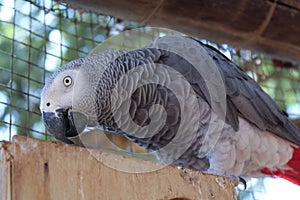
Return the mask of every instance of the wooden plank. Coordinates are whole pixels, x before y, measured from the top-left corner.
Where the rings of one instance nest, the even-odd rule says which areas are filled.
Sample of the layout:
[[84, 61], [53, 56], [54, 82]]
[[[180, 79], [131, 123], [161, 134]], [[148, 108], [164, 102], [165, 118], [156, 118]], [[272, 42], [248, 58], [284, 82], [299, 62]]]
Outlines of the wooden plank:
[[[13, 159], [9, 160], [12, 165], [11, 171], [6, 169], [6, 175], [11, 173], [12, 179], [7, 179], [10, 183], [1, 180], [0, 184], [11, 184], [12, 194], [12, 199], [20, 200], [25, 199], [172, 199], [176, 198], [191, 199], [235, 199], [235, 192], [232, 182], [224, 178], [211, 175], [203, 175], [202, 173], [189, 170], [185, 170], [174, 167], [161, 165], [153, 162], [130, 158], [122, 156], [98, 151], [100, 150], [90, 150], [80, 147], [32, 139], [20, 136], [15, 136], [12, 143], [9, 143], [7, 150]], [[5, 160], [1, 156], [0, 165], [2, 168], [5, 164]], [[117, 170], [112, 164], [117, 167], [123, 166], [124, 171]], [[126, 172], [126, 169], [136, 171], [131, 173]], [[8, 186], [4, 186], [5, 190], [10, 190]], [[149, 171], [140, 174], [139, 171]]]
[[11, 198], [11, 171], [12, 161], [12, 157], [9, 150], [7, 149], [10, 147], [10, 143], [8, 142], [0, 142], [0, 200], [10, 200]]
[[158, 27], [170, 28], [187, 34], [221, 43], [227, 43], [233, 46], [242, 48], [253, 49], [267, 53], [273, 56], [296, 61], [300, 64], [300, 42], [299, 38], [300, 32], [300, 5], [298, 0], [284, 0], [280, 1], [266, 0], [225, 0], [206, 1], [204, 0], [174, 0], [170, 1], [162, 0], [157, 1], [147, 0], [139, 0], [135, 1], [129, 0], [125, 0], [121, 1], [117, 0], [88, 0], [84, 1], [78, 0], [62, 0], [80, 8], [91, 10], [98, 13], [114, 16], [121, 19], [130, 20]]

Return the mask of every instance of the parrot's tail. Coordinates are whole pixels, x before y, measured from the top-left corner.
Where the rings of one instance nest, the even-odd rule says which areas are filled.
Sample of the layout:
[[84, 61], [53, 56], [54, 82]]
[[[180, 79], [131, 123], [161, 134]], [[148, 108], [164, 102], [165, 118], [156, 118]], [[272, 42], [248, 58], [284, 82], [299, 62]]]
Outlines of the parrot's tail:
[[283, 170], [271, 171], [270, 169], [266, 169], [266, 168], [262, 170], [263, 173], [275, 177], [280, 177], [285, 179], [291, 182], [300, 186], [300, 147], [293, 147], [294, 151], [292, 158], [287, 164], [288, 168], [289, 167], [291, 168], [288, 170]]

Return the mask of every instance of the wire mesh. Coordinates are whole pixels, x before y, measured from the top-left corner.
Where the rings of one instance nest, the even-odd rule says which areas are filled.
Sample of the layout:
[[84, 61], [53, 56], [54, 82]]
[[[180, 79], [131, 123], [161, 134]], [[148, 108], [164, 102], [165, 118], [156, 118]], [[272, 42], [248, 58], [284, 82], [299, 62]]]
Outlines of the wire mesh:
[[[44, 139], [52, 139], [47, 133], [41, 121], [41, 117], [39, 109], [39, 101], [41, 89], [47, 77], [60, 66], [71, 60], [81, 57], [85, 57], [92, 49], [110, 35], [116, 34], [120, 20], [107, 16], [101, 15], [71, 7], [66, 4], [48, 0], [42, 1], [16, 1], [4, 0], [0, 2], [0, 18], [1, 22], [0, 27], [0, 65], [1, 74], [0, 91], [0, 115], [1, 119], [0, 126], [0, 140], [11, 140], [13, 135], [17, 134]], [[130, 27], [136, 27], [135, 23], [128, 22], [122, 24]]]
[[[45, 130], [41, 120], [39, 108], [39, 100], [41, 89], [47, 77], [60, 66], [71, 60], [81, 57], [85, 57], [93, 48], [110, 36], [118, 33], [123, 30], [139, 27], [139, 24], [132, 22], [124, 22], [123, 20], [82, 10], [63, 3], [49, 0], [39, 1], [26, 1], [14, 0], [16, 1], [3, 0], [0, 4], [1, 19], [0, 30], [0, 68], [1, 72], [0, 93], [0, 114], [1, 120], [0, 129], [1, 131], [0, 140], [11, 140], [13, 135], [18, 134], [45, 139], [52, 139], [49, 135], [45, 134]], [[300, 85], [300, 81], [299, 66], [291, 65], [274, 60], [261, 54], [255, 54], [250, 51], [233, 49], [225, 45], [218, 46], [214, 43], [210, 43], [226, 53], [230, 52], [230, 57], [234, 59], [246, 72], [259, 82], [268, 93], [275, 99], [282, 109], [288, 111], [289, 106], [294, 105], [294, 109], [290, 113], [292, 117], [298, 117], [299, 115], [297, 104], [299, 104], [299, 96], [298, 92]]]
[[[0, 5], [0, 117], [0, 140], [10, 141], [13, 135], [18, 134], [41, 139], [52, 140], [51, 136], [46, 133], [39, 109], [40, 93], [46, 79], [60, 66], [71, 60], [87, 56], [92, 49], [110, 36], [114, 35], [123, 30], [140, 27], [138, 23], [125, 21], [109, 16], [102, 15], [80, 9], [63, 3], [50, 0], [30, 1], [12, 0], [1, 0]], [[219, 45], [205, 41], [219, 49], [239, 65], [262, 86], [264, 90], [274, 98], [281, 108], [289, 113], [292, 118], [300, 118], [300, 100], [299, 96], [300, 78], [299, 66], [286, 62], [282, 62], [263, 55], [244, 50], [235, 49], [225, 45]], [[241, 194], [240, 198], [247, 199], [256, 199], [250, 188], [250, 192]], [[264, 189], [261, 181], [253, 182], [253, 189], [258, 184], [262, 193]]]

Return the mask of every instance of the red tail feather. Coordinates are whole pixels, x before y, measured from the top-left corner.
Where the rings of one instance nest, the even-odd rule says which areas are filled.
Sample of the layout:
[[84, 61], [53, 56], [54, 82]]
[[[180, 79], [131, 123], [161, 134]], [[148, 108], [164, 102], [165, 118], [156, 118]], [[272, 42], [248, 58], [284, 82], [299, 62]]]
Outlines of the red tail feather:
[[287, 164], [291, 169], [287, 170], [283, 170], [271, 171], [271, 170], [266, 168], [262, 170], [263, 173], [275, 177], [280, 177], [285, 179], [291, 182], [300, 186], [300, 148], [293, 147], [294, 151], [292, 158]]

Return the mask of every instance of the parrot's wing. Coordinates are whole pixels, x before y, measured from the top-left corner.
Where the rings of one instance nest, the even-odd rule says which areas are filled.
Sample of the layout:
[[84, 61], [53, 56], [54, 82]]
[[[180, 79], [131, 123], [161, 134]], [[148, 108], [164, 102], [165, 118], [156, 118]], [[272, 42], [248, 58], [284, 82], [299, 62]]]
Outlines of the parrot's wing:
[[[239, 127], [238, 116], [242, 117], [262, 130], [267, 130], [300, 146], [300, 131], [288, 118], [286, 113], [279, 108], [269, 95], [266, 94], [257, 83], [232, 62], [223, 55], [217, 50], [212, 47], [203, 44], [199, 41], [192, 39], [200, 44], [206, 50], [208, 54], [215, 63], [220, 73], [225, 84], [227, 102], [226, 121], [228, 123], [237, 131]], [[161, 55], [155, 62], [163, 63], [174, 68], [187, 76], [197, 94], [211, 104], [208, 90], [202, 77], [195, 76], [188, 64], [179, 54], [170, 54], [165, 52], [166, 55]], [[177, 45], [167, 41], [167, 37], [161, 40], [161, 46], [172, 45]], [[156, 40], [155, 46], [160, 46], [160, 40]], [[176, 40], [182, 40], [182, 38], [187, 39], [184, 37], [177, 37]]]
[[[184, 76], [198, 96], [209, 104], [214, 113], [224, 116], [226, 122], [232, 126], [236, 132], [239, 128], [239, 116], [256, 126], [261, 130], [271, 132], [295, 144], [300, 145], [300, 131], [288, 118], [287, 114], [279, 108], [276, 104], [261, 88], [256, 82], [232, 62], [214, 48], [205, 45], [195, 39], [179, 36], [167, 36], [156, 39], [150, 46], [123, 54], [114, 61], [106, 72], [112, 73], [111, 78], [119, 74], [112, 74], [116, 71], [125, 71], [142, 64], [151, 63], [156, 63], [171, 67]], [[224, 101], [217, 98], [221, 98], [225, 96]], [[220, 78], [213, 78], [216, 76], [220, 76]], [[115, 77], [116, 81], [120, 78]], [[215, 84], [214, 81], [220, 81]], [[199, 65], [201, 69], [199, 73]], [[223, 107], [216, 111], [219, 107]], [[115, 69], [116, 67], [121, 69]]]
[[262, 130], [267, 130], [298, 145], [300, 144], [300, 131], [288, 118], [287, 114], [278, 107], [274, 100], [272, 100], [270, 96], [264, 92], [260, 86], [251, 78], [232, 62], [213, 48], [209, 46], [204, 46], [208, 53], [212, 57], [219, 69], [224, 80], [227, 94], [227, 113], [226, 118], [228, 122], [233, 122], [239, 115], [255, 125]]

